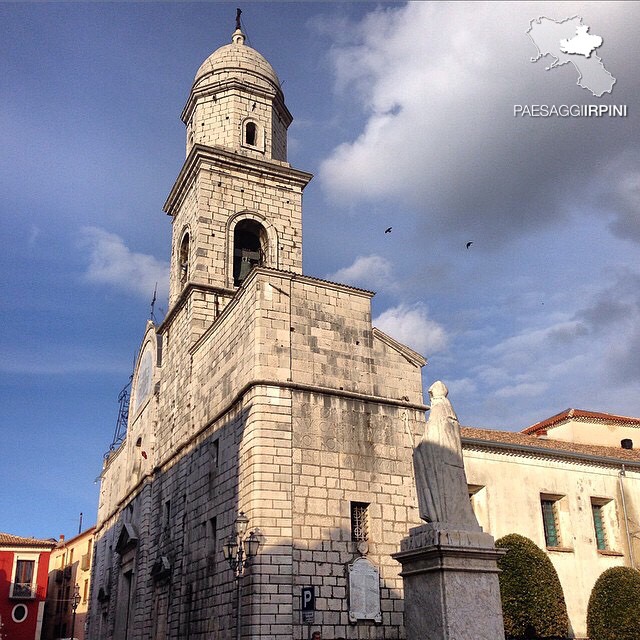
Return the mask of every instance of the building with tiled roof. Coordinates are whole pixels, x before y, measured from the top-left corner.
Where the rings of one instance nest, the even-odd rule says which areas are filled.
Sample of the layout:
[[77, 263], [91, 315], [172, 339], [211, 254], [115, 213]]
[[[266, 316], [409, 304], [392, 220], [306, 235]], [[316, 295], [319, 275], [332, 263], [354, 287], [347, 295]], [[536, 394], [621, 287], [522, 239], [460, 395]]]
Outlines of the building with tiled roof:
[[620, 446], [622, 440], [635, 440], [640, 444], [640, 418], [629, 417], [612, 414], [574, 409], [568, 409], [562, 412], [535, 424], [523, 430], [523, 433], [539, 437], [545, 437], [579, 443], [597, 443], [603, 445], [615, 447]]
[[640, 419], [576, 410], [568, 410], [519, 432], [514, 432], [462, 427], [461, 432], [465, 467], [472, 503], [480, 525], [497, 539], [510, 533], [518, 533], [529, 538], [546, 551], [557, 571], [564, 590], [571, 627], [571, 637], [586, 638], [586, 617], [588, 601], [593, 585], [603, 571], [614, 566], [637, 566], [640, 559], [640, 450], [633, 446], [640, 444]]
[[32, 537], [24, 537], [0, 532], [0, 546], [25, 547], [37, 547], [50, 548], [55, 545], [56, 541], [52, 539], [39, 539]]
[[0, 533], [0, 639], [5, 640], [40, 640], [46, 593], [50, 552], [56, 543], [53, 539], [46, 540], [19, 536], [7, 533]]

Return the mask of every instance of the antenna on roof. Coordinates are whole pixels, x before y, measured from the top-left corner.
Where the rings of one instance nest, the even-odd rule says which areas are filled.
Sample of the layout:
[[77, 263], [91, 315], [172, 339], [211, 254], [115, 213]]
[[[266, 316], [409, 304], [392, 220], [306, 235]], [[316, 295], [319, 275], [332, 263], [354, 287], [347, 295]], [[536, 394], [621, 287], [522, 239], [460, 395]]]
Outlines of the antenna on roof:
[[154, 312], [155, 304], [157, 297], [157, 283], [156, 281], [153, 296], [150, 307], [150, 319], [155, 323], [156, 322]]

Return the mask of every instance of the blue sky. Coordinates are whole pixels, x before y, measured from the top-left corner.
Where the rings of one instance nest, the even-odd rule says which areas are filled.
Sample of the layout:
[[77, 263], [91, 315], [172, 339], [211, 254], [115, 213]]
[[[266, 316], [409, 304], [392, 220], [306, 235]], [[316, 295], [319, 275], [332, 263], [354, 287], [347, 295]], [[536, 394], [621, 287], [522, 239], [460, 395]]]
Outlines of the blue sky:
[[[278, 72], [293, 120], [289, 135], [289, 162], [315, 174], [304, 199], [304, 272], [376, 290], [373, 323], [429, 358], [424, 385], [443, 379], [463, 425], [518, 430], [569, 407], [640, 416], [640, 208], [638, 3], [467, 4], [461, 3], [255, 3], [242, 4], [247, 42], [262, 53]], [[156, 281], [161, 292], [155, 314], [165, 312], [171, 224], [161, 208], [184, 159], [184, 127], [179, 118], [198, 66], [213, 50], [231, 41], [236, 3], [12, 4], [0, 4], [0, 210], [4, 238], [0, 375], [0, 531], [48, 538], [77, 533], [79, 512], [87, 526], [95, 521], [100, 464], [112, 441], [117, 415], [117, 396], [130, 375]], [[546, 71], [550, 58], [530, 63], [537, 51], [525, 33], [531, 19], [543, 15], [560, 20], [578, 14], [604, 42], [597, 52], [617, 81], [611, 94], [598, 99], [578, 85], [572, 64]], [[627, 118], [514, 118], [514, 104], [627, 104]]]

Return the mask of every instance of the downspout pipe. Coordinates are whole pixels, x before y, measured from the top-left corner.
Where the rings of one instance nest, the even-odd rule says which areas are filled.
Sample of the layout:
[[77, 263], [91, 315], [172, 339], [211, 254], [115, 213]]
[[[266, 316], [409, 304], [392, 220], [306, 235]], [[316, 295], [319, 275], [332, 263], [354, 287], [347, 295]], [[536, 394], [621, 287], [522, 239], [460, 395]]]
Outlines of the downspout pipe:
[[629, 553], [630, 567], [636, 569], [634, 556], [631, 536], [629, 528], [629, 522], [626, 505], [624, 482], [623, 480], [626, 476], [625, 465], [623, 464], [618, 474], [621, 497], [621, 501], [623, 510], [625, 529]]

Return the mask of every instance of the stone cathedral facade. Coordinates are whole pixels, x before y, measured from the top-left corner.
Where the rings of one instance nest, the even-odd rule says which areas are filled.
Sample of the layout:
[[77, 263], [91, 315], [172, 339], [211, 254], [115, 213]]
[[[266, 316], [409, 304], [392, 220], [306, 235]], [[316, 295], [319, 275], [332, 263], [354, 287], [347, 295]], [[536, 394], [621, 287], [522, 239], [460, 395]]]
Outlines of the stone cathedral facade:
[[[423, 434], [425, 409], [421, 380], [423, 357], [371, 326], [370, 292], [302, 274], [302, 193], [312, 176], [287, 163], [287, 129], [292, 120], [277, 77], [270, 64], [235, 31], [231, 43], [218, 49], [199, 68], [182, 116], [186, 129], [186, 160], [164, 205], [173, 225], [169, 311], [161, 325], [147, 324], [134, 374], [126, 440], [105, 461], [101, 482], [87, 637], [93, 640], [141, 640], [235, 638], [308, 638], [313, 630], [328, 638], [404, 638], [401, 566], [391, 558], [411, 525], [419, 524], [411, 461], [415, 436]], [[261, 544], [236, 588], [235, 577], [222, 552], [239, 512], [245, 513]], [[313, 597], [303, 621], [303, 589]]]

